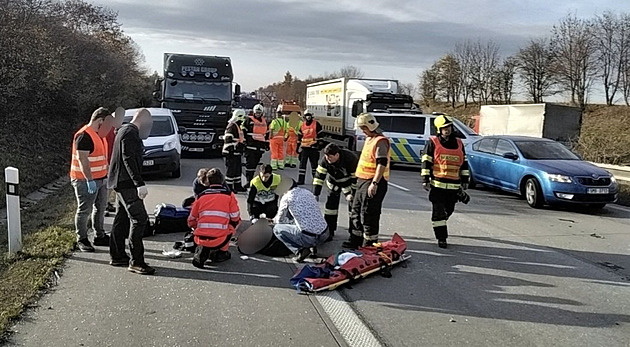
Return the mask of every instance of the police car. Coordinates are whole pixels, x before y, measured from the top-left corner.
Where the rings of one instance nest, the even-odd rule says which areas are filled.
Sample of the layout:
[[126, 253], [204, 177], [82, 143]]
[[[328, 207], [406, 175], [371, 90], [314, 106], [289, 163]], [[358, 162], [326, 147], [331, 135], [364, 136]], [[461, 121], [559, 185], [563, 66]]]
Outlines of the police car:
[[[418, 114], [396, 113], [372, 113], [379, 122], [379, 126], [383, 132], [391, 141], [391, 162], [401, 164], [420, 164], [425, 145], [430, 140], [430, 136], [436, 135], [436, 130], [433, 124], [434, 119], [439, 115], [435, 114]], [[476, 132], [454, 117], [454, 125], [455, 135], [463, 140], [464, 145], [480, 137]], [[359, 130], [357, 130], [357, 152], [362, 150], [365, 139], [365, 135]]]

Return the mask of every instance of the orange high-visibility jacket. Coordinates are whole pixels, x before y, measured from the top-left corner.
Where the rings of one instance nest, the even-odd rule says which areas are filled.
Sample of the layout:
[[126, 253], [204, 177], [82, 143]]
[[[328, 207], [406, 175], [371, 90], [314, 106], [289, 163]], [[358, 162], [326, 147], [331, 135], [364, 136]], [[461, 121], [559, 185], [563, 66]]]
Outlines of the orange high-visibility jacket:
[[70, 172], [70, 179], [85, 180], [87, 179], [81, 170], [79, 163], [79, 158], [76, 146], [76, 137], [83, 132], [89, 135], [94, 145], [94, 150], [90, 153], [88, 157], [92, 179], [101, 179], [106, 177], [108, 172], [108, 162], [107, 143], [106, 139], [100, 137], [92, 128], [87, 125], [85, 125], [74, 134], [72, 148], [72, 158]]
[[306, 122], [303, 122], [300, 128], [300, 131], [302, 135], [301, 146], [304, 147], [309, 147], [314, 146], [317, 135], [317, 121], [313, 120], [310, 125], [307, 125]]
[[[388, 138], [381, 134], [376, 136], [367, 138], [363, 147], [355, 175], [357, 178], [366, 179], [371, 179], [375, 177], [377, 167], [376, 158], [376, 147], [379, 141], [386, 141], [389, 148], [390, 143]], [[382, 177], [386, 180], [389, 180], [390, 168], [390, 152], [388, 151], [387, 157], [388, 163]]]
[[188, 220], [188, 225], [194, 229], [194, 235], [195, 243], [202, 246], [217, 249], [223, 247], [230, 239], [241, 220], [239, 207], [237, 201], [233, 192], [220, 185], [212, 185], [201, 194], [193, 204]]
[[431, 139], [434, 145], [433, 166], [433, 177], [439, 180], [440, 179], [460, 180], [460, 168], [464, 161], [464, 155], [462, 150], [463, 146], [461, 139], [457, 138], [458, 149], [449, 149], [444, 147], [436, 136], [432, 136]]
[[251, 135], [252, 139], [257, 141], [266, 142], [265, 136], [267, 132], [267, 123], [265, 118], [263, 117], [262, 116], [260, 120], [253, 116], [248, 117], [250, 118], [253, 123], [253, 127]]

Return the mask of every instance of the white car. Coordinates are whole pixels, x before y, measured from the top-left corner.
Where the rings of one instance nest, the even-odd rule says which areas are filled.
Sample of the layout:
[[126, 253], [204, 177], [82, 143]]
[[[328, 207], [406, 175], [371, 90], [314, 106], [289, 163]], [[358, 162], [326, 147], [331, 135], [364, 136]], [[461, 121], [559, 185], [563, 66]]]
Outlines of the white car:
[[[378, 121], [380, 127], [391, 142], [391, 159], [392, 163], [408, 164], [420, 164], [422, 155], [426, 142], [430, 140], [430, 136], [436, 135], [436, 131], [433, 121], [439, 115], [429, 114], [387, 113], [378, 113], [374, 112], [373, 114]], [[462, 139], [464, 145], [479, 137], [476, 132], [457, 119], [454, 119], [455, 134]], [[357, 151], [361, 151], [365, 140], [365, 136], [362, 131], [357, 130]]]
[[[173, 115], [170, 109], [162, 108], [146, 108], [152, 114], [153, 124], [149, 137], [143, 141], [144, 149], [142, 174], [151, 173], [168, 173], [174, 178], [181, 177], [181, 171], [180, 161], [181, 153], [181, 145], [179, 135], [181, 132]], [[125, 112], [124, 124], [130, 122], [138, 109], [128, 109]]]

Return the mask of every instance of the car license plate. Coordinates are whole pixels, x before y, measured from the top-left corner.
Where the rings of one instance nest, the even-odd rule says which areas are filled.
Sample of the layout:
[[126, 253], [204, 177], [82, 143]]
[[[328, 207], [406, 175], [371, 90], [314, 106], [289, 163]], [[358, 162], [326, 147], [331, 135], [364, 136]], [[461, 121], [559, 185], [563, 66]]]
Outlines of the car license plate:
[[205, 150], [202, 148], [197, 148], [191, 147], [193, 148], [188, 148], [188, 151], [193, 152], [202, 152]]
[[154, 160], [144, 160], [143, 162], [143, 166], [153, 166], [154, 164]]
[[587, 191], [588, 194], [609, 194], [609, 188], [588, 188]]

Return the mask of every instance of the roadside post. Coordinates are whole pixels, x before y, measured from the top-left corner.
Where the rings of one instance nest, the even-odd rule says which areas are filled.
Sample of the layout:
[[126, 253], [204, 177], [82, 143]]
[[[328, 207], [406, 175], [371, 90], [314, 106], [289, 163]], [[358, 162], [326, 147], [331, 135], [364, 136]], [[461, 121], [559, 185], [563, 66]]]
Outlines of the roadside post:
[[10, 253], [18, 253], [22, 248], [22, 240], [21, 223], [20, 208], [19, 185], [19, 169], [12, 167], [5, 167], [6, 196], [8, 233], [8, 249]]

